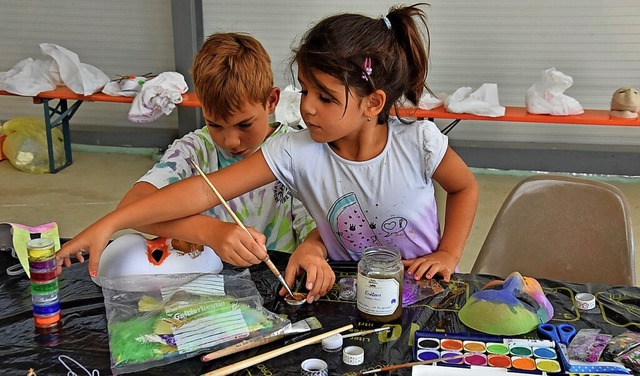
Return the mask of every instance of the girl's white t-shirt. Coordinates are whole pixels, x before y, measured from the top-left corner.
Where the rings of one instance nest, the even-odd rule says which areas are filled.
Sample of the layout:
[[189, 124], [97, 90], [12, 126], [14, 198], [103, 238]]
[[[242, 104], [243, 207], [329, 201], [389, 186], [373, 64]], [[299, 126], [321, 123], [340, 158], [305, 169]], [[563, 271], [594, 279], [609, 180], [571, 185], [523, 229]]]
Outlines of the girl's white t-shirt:
[[413, 259], [436, 251], [441, 237], [432, 176], [442, 159], [448, 147], [448, 140], [431, 121], [419, 121], [405, 125], [392, 116], [388, 123], [388, 141], [383, 151], [371, 160], [360, 162], [346, 160], [332, 151], [328, 144], [313, 142], [307, 130], [287, 134], [269, 140], [262, 146], [262, 152], [269, 166], [275, 175], [305, 206], [315, 221], [331, 260], [359, 260], [363, 249], [372, 246], [392, 246], [400, 251], [403, 259]]

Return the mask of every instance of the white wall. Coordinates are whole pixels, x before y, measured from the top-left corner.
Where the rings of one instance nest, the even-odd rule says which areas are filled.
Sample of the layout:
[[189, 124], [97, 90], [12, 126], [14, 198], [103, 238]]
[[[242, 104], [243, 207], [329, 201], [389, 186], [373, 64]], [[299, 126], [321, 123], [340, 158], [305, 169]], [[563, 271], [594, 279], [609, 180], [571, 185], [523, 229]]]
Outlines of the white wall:
[[[640, 87], [640, 6], [636, 0], [598, 1], [558, 0], [432, 0], [428, 11], [432, 42], [429, 84], [434, 91], [450, 93], [462, 86], [476, 87], [485, 82], [497, 82], [502, 105], [523, 105], [525, 90], [538, 79], [542, 70], [553, 66], [574, 78], [574, 85], [565, 93], [575, 98], [586, 108], [608, 109], [611, 95], [620, 86]], [[41, 56], [38, 45], [42, 42], [56, 43], [76, 52], [82, 61], [96, 66], [109, 75], [166, 71], [174, 69], [170, 0], [86, 0], [82, 1], [0, 0], [0, 71], [6, 71], [23, 58]], [[292, 45], [313, 22], [327, 15], [350, 10], [377, 17], [399, 2], [376, 0], [303, 0], [203, 0], [205, 35], [218, 31], [248, 31], [263, 42], [273, 59], [277, 85], [284, 86], [290, 82], [286, 66]], [[464, 122], [449, 134], [453, 139], [566, 143], [640, 146], [640, 127], [608, 127], [478, 122]], [[142, 127], [128, 122], [126, 106], [84, 103], [74, 118], [72, 130], [89, 125]], [[0, 97], [0, 121], [19, 115], [42, 116], [42, 108], [23, 98]], [[146, 127], [178, 128], [175, 113]]]
[[[55, 1], [33, 0], [0, 0], [0, 72], [8, 71], [19, 61], [30, 57], [34, 59], [46, 59], [40, 52], [39, 44], [45, 42], [57, 44], [78, 54], [81, 62], [93, 65], [113, 79], [117, 75], [153, 73], [174, 70], [173, 36], [171, 18], [171, 0], [109, 0]], [[74, 117], [72, 123], [72, 131], [88, 126], [117, 126], [161, 128], [177, 128], [177, 117], [175, 113], [148, 125], [133, 124], [127, 120], [128, 106], [120, 104], [94, 103], [84, 102]], [[0, 122], [18, 116], [43, 116], [43, 106], [32, 104], [30, 98], [16, 98], [0, 96]]]
[[[431, 63], [428, 83], [433, 91], [449, 93], [462, 86], [476, 88], [485, 82], [497, 83], [502, 105], [524, 105], [524, 94], [546, 68], [553, 67], [573, 77], [574, 85], [564, 93], [575, 98], [586, 108], [608, 109], [612, 93], [620, 86], [640, 87], [640, 6], [636, 0], [623, 0], [614, 2], [570, 0], [483, 0], [431, 0], [428, 13], [431, 36]], [[313, 22], [327, 15], [344, 11], [352, 11], [377, 17], [399, 2], [376, 0], [339, 1], [325, 0], [285, 0], [257, 1], [204, 0], [204, 35], [217, 31], [248, 31], [261, 40], [272, 57], [277, 84], [284, 85], [290, 82], [286, 67], [291, 46]], [[464, 122], [449, 135], [454, 139], [501, 141], [533, 141], [557, 143], [588, 143], [615, 145], [640, 145], [640, 127], [596, 127], [561, 125], [492, 123], [488, 122]]]

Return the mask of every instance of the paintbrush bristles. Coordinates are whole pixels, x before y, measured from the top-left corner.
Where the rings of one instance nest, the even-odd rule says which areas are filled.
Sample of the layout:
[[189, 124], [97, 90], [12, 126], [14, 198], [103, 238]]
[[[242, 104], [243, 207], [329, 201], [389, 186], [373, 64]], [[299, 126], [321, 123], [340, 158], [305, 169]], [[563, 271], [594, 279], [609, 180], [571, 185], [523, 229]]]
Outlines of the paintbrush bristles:
[[309, 317], [309, 318], [302, 320], [309, 326], [310, 330], [322, 329], [322, 325], [320, 321], [315, 317]]

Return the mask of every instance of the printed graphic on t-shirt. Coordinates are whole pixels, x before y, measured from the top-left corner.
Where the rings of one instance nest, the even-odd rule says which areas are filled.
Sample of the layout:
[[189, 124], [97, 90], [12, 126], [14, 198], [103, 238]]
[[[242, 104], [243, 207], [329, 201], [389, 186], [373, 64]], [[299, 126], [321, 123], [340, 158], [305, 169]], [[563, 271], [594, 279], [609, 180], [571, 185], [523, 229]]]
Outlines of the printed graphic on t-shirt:
[[352, 259], [359, 260], [365, 248], [375, 246], [389, 245], [401, 249], [403, 244], [407, 239], [408, 232], [414, 232], [407, 229], [408, 221], [403, 217], [395, 216], [384, 219], [372, 218], [367, 218], [366, 212], [361, 206], [355, 193], [351, 192], [344, 195], [334, 202], [328, 213], [327, 218], [334, 235]]
[[381, 245], [378, 241], [376, 235], [373, 230], [376, 224], [370, 224], [357, 200], [355, 194], [351, 192], [338, 199], [332, 206], [327, 215], [328, 220], [334, 235], [353, 259], [359, 259], [362, 252], [365, 248], [374, 245]]
[[395, 233], [401, 232], [406, 228], [407, 224], [407, 220], [402, 217], [391, 217], [383, 222], [381, 226], [380, 225], [381, 230], [385, 232], [385, 236], [389, 236]]
[[291, 192], [287, 189], [285, 185], [278, 181], [277, 181], [274, 186], [274, 201], [280, 204], [281, 204], [287, 201], [291, 198]]

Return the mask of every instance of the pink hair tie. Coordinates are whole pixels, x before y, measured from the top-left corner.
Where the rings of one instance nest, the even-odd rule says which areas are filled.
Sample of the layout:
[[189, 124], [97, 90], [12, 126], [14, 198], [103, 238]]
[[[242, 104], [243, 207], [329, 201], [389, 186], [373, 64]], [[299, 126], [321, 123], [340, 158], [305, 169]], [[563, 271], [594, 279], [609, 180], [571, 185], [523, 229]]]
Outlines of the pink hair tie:
[[366, 57], [363, 64], [363, 69], [362, 78], [366, 81], [370, 80], [368, 78], [372, 73], [372, 62], [370, 57]]

